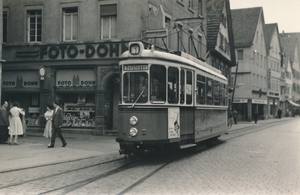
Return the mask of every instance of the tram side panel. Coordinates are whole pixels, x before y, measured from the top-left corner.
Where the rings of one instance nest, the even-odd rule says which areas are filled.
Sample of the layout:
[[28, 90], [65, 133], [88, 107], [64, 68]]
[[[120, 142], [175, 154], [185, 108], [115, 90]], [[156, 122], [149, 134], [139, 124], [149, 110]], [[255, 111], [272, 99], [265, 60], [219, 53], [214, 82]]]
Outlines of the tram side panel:
[[227, 115], [226, 110], [203, 109], [197, 109], [195, 112], [195, 142], [197, 142], [222, 135], [223, 134], [227, 131]]

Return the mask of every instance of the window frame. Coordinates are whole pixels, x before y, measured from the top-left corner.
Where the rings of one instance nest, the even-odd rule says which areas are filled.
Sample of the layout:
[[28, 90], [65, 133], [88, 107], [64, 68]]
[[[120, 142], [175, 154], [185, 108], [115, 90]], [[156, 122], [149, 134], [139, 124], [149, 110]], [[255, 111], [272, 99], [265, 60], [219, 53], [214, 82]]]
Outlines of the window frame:
[[[43, 26], [42, 28], [43, 20], [43, 11], [42, 7], [38, 6], [39, 7], [34, 6], [32, 7], [28, 7], [25, 9], [26, 21], [26, 42], [29, 43], [38, 43], [42, 42], [43, 36]], [[30, 20], [31, 18], [35, 18], [36, 20], [34, 24], [35, 26], [34, 30], [35, 32], [34, 39], [36, 40], [32, 41], [29, 39], [31, 38], [30, 31], [32, 30], [30, 26]], [[38, 33], [38, 27], [37, 29], [38, 23], [37, 21], [39, 17], [40, 18], [41, 27], [40, 31], [41, 31], [40, 35]], [[30, 12], [38, 12], [36, 11], [40, 11], [40, 15], [35, 14], [34, 16], [30, 16]], [[38, 36], [41, 36], [40, 37], [40, 40], [38, 40]]]
[[[118, 29], [117, 31], [118, 25], [117, 23], [118, 19], [118, 6], [117, 2], [113, 1], [112, 2], [104, 1], [99, 4], [99, 36], [100, 40], [113, 39], [117, 39], [118, 35]], [[103, 36], [104, 32], [103, 34], [104, 27], [103, 29], [104, 20], [103, 16], [101, 14], [101, 6], [107, 6], [109, 5], [115, 5], [117, 10], [116, 9], [116, 13], [117, 14], [107, 15], [104, 17], [108, 17], [108, 25], [109, 23], [108, 33], [109, 37], [108, 38], [106, 37], [104, 38]], [[112, 37], [112, 20], [115, 15], [116, 20], [115, 33], [115, 37]]]
[[[2, 20], [3, 24], [3, 33], [2, 42], [5, 43], [8, 41], [8, 27], [9, 13], [8, 8], [3, 8], [2, 16], [3, 16]], [[6, 13], [6, 17], [5, 18], [4, 16], [5, 12]], [[6, 22], [4, 22], [5, 19], [6, 18]]]
[[[79, 37], [79, 6], [70, 6], [66, 7], [62, 7], [62, 40], [65, 42], [71, 42], [78, 41]], [[65, 16], [66, 16], [65, 10], [70, 10], [75, 8], [77, 8], [77, 10], [76, 14], [70, 14], [68, 13], [67, 15], [71, 15], [71, 38], [70, 40], [66, 40], [66, 39]], [[77, 34], [77, 38], [75, 39], [73, 39], [74, 34], [73, 31], [73, 19], [74, 15], [76, 15], [77, 13], [77, 30], [76, 28]]]

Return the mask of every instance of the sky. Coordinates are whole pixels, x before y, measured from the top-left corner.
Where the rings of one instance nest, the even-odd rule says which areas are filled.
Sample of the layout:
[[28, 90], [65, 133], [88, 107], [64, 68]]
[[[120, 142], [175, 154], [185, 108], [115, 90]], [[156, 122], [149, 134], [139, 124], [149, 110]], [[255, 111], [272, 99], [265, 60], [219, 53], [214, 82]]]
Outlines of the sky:
[[279, 28], [279, 34], [283, 31], [287, 33], [294, 32], [300, 32], [300, 0], [230, 0], [230, 5], [231, 9], [235, 9], [255, 7], [263, 7], [264, 16], [265, 22], [266, 24], [271, 23], [277, 23]]

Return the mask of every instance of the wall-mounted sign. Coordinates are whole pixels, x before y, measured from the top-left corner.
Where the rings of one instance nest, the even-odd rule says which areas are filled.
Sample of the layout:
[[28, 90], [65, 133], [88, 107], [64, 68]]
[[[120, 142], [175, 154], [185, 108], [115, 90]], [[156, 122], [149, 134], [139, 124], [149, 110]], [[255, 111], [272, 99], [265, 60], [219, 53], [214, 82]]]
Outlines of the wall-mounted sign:
[[235, 99], [234, 98], [233, 103], [247, 103], [248, 100], [246, 99]]
[[5, 88], [38, 88], [40, 87], [40, 83], [38, 71], [3, 71], [2, 76], [2, 87]]
[[96, 82], [95, 71], [90, 69], [76, 69], [74, 70], [58, 70], [56, 74], [56, 86], [63, 87], [81, 87], [79, 86], [88, 87], [95, 86], [96, 84]]
[[255, 104], [267, 104], [267, 100], [253, 99], [252, 98], [252, 103]]
[[[117, 57], [121, 55], [124, 51], [128, 50], [127, 43], [119, 42], [114, 43], [110, 43], [88, 44], [76, 44], [66, 45], [66, 44], [46, 46], [34, 46], [30, 49], [26, 50], [23, 48], [17, 49], [16, 53], [16, 57], [18, 58], [27, 59], [25, 58], [31, 59], [33, 58], [49, 60], [56, 59], [79, 59], [102, 58]], [[31, 54], [34, 53], [34, 55]]]

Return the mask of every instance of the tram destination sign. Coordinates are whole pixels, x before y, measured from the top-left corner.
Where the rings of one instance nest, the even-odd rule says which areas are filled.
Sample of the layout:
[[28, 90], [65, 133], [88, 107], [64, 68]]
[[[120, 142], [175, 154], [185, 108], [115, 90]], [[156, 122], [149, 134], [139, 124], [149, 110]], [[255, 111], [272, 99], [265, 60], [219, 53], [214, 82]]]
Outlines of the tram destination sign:
[[148, 66], [146, 65], [125, 65], [124, 67], [124, 71], [135, 71], [144, 70], [148, 70]]

